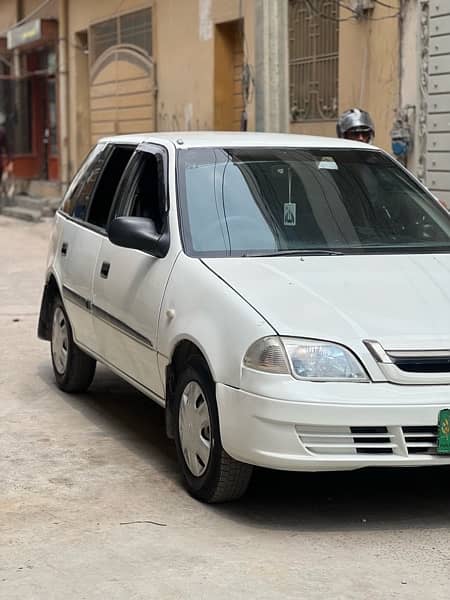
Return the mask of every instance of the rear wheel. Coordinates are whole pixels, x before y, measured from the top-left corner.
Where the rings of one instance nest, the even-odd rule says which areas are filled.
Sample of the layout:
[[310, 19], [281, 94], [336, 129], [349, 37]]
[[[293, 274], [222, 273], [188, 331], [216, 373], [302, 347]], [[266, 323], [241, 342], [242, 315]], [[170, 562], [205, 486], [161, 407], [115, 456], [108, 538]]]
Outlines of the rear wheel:
[[181, 465], [185, 484], [190, 494], [203, 502], [214, 503], [229, 501], [241, 497], [247, 489], [252, 473], [252, 466], [237, 461], [228, 455], [223, 448], [221, 443], [217, 407], [213, 382], [202, 360], [196, 359], [191, 361], [178, 379], [175, 392], [175, 417], [176, 421], [175, 440], [178, 458]]
[[73, 340], [72, 329], [63, 305], [61, 300], [58, 296], [54, 302], [51, 337], [51, 352], [53, 368], [56, 381], [59, 388], [66, 392], [81, 392], [86, 390], [92, 382], [95, 373], [96, 361], [89, 356], [76, 346]]

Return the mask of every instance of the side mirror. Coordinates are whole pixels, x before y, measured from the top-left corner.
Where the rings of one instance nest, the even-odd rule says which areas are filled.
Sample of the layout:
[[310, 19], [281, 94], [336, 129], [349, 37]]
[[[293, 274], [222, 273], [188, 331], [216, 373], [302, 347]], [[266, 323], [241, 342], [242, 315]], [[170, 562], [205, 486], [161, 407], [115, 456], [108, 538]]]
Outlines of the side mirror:
[[108, 229], [108, 237], [113, 244], [124, 247], [133, 249], [140, 250], [158, 258], [163, 258], [168, 252], [170, 239], [168, 231], [160, 233], [156, 230], [155, 223], [150, 219], [138, 217], [118, 217], [111, 222]]

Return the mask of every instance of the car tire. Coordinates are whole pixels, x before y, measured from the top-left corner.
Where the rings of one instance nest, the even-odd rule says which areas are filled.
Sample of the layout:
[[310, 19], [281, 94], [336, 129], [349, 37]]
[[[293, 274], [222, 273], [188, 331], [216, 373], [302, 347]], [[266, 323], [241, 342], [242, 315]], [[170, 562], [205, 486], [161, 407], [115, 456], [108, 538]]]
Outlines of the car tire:
[[91, 383], [95, 373], [96, 361], [85, 353], [74, 343], [71, 325], [61, 299], [57, 297], [54, 302], [52, 314], [51, 345], [51, 353], [53, 369], [56, 382], [59, 388], [66, 392], [72, 393], [85, 391]]
[[181, 465], [185, 485], [190, 494], [197, 499], [207, 503], [218, 503], [238, 499], [245, 493], [251, 477], [253, 466], [237, 461], [228, 455], [222, 447], [214, 384], [202, 359], [192, 359], [179, 377], [175, 389], [174, 405], [175, 425], [175, 442], [178, 459]]

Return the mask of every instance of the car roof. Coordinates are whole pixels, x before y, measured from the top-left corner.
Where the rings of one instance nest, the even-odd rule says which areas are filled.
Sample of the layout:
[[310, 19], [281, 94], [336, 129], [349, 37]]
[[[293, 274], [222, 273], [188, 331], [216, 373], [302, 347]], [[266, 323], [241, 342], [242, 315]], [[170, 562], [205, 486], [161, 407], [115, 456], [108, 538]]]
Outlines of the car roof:
[[212, 147], [289, 147], [312, 148], [342, 148], [375, 149], [375, 147], [364, 143], [339, 138], [293, 134], [256, 132], [236, 132], [190, 131], [186, 132], [180, 131], [178, 132], [165, 132], [139, 133], [106, 137], [99, 139], [98, 143], [125, 143], [129, 144], [152, 143], [167, 145], [172, 144], [179, 148]]

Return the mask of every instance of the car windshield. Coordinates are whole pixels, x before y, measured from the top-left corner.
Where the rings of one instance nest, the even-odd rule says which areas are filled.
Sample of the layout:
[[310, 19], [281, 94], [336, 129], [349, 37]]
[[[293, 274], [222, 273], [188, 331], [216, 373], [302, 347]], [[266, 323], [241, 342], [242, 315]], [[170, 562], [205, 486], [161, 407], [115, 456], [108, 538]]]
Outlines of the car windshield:
[[179, 151], [178, 176], [183, 243], [188, 254], [199, 256], [239, 256], [256, 255], [420, 252], [450, 252], [450, 217], [446, 210], [393, 160], [379, 151], [342, 149], [255, 148], [198, 148]]

